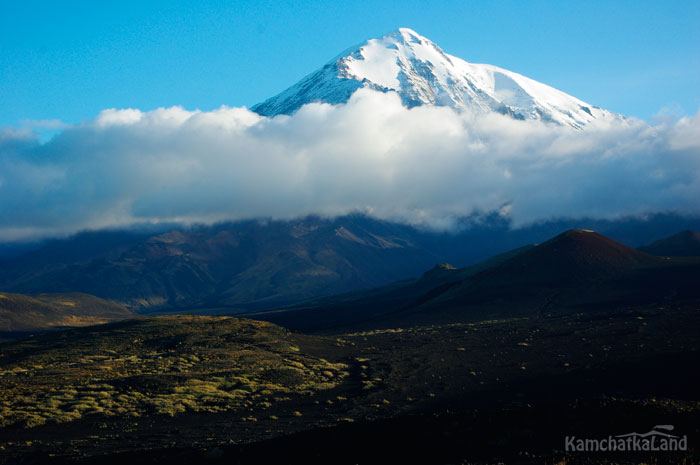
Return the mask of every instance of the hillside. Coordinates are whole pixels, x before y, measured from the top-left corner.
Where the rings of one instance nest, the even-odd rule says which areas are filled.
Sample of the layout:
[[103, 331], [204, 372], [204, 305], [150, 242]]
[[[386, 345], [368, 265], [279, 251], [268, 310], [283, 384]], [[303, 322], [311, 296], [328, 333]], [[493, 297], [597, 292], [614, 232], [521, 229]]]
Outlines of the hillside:
[[699, 298], [700, 260], [659, 258], [633, 249], [595, 232], [586, 230], [569, 230], [537, 246], [520, 249], [485, 262], [470, 269], [451, 270], [438, 267], [428, 272], [420, 279], [398, 283], [371, 291], [322, 299], [306, 307], [290, 308], [255, 315], [255, 317], [302, 330], [323, 331], [329, 328], [366, 329], [470, 321], [507, 317], [528, 317], [536, 315], [598, 310], [664, 302], [671, 300], [692, 301]]
[[18, 332], [93, 325], [135, 317], [136, 315], [121, 306], [90, 295], [77, 293], [24, 295], [2, 292], [0, 296], [0, 332]]
[[687, 230], [672, 236], [658, 240], [646, 246], [641, 247], [638, 249], [647, 253], [659, 256], [674, 256], [678, 257], [687, 256], [700, 256], [700, 232], [696, 231]]
[[569, 230], [544, 243], [480, 273], [451, 287], [434, 298], [406, 312], [418, 321], [465, 320], [489, 317], [540, 314], [551, 315], [574, 311], [594, 311], [646, 304], [662, 304], [669, 300], [690, 301], [700, 298], [700, 289], [696, 284], [700, 278], [700, 261], [662, 259], [628, 247], [593, 231], [581, 230]]
[[515, 284], [554, 287], [570, 285], [606, 278], [635, 269], [657, 266], [663, 263], [660, 259], [626, 246], [594, 231], [578, 229], [567, 231], [497, 266], [485, 271], [478, 278], [480, 285], [489, 285]]

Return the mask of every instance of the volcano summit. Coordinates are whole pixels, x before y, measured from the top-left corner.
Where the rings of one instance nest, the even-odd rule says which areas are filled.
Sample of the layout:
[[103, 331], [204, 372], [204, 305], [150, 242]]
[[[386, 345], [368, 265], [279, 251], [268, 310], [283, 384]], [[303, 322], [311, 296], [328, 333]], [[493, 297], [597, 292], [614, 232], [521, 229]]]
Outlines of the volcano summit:
[[496, 112], [524, 120], [536, 120], [582, 129], [598, 120], [616, 119], [622, 116], [589, 104], [556, 89], [516, 73], [489, 64], [474, 64], [444, 53], [438, 45], [408, 28], [401, 28], [382, 37], [369, 40], [358, 46], [350, 48], [282, 93], [254, 106], [252, 110], [264, 116], [293, 113], [305, 104], [319, 101], [332, 104], [345, 103], [358, 88], [368, 88], [383, 92], [397, 92], [406, 108], [424, 105], [446, 106], [462, 111], [467, 110], [480, 114]]

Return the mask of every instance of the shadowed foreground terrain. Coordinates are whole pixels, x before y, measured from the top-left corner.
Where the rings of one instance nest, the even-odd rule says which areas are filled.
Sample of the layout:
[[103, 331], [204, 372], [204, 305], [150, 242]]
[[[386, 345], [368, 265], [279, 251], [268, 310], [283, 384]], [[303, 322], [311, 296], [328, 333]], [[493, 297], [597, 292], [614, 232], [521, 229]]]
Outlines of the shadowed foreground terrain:
[[[274, 325], [230, 318], [194, 317], [160, 317], [55, 333], [0, 346], [3, 426], [0, 430], [2, 463], [43, 463], [47, 460], [74, 463], [186, 463], [207, 459], [207, 463], [381, 463], [398, 459], [412, 463], [557, 463], [599, 463], [600, 456], [564, 452], [564, 435], [596, 438], [650, 429], [657, 424], [674, 424], [679, 434], [689, 435], [690, 452], [646, 455], [662, 463], [693, 463], [700, 433], [700, 410], [698, 362], [700, 309], [694, 306], [644, 307], [565, 315], [550, 318], [534, 317], [363, 332], [331, 336], [298, 336]], [[641, 455], [617, 454], [613, 463], [637, 463]], [[380, 454], [369, 451], [380, 445]]]

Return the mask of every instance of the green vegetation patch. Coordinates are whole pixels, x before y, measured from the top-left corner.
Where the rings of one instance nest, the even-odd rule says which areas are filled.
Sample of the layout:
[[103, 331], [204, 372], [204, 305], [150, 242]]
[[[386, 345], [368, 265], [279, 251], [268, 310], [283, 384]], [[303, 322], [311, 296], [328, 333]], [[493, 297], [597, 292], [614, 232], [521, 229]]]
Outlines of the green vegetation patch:
[[19, 425], [31, 427], [50, 422], [68, 422], [90, 415], [136, 417], [149, 414], [176, 415], [185, 412], [221, 412], [257, 406], [268, 409], [274, 401], [294, 395], [311, 395], [316, 391], [333, 388], [347, 375], [346, 366], [303, 354], [287, 330], [269, 323], [226, 317], [169, 316], [126, 321], [102, 326], [72, 330], [0, 345], [0, 427]]

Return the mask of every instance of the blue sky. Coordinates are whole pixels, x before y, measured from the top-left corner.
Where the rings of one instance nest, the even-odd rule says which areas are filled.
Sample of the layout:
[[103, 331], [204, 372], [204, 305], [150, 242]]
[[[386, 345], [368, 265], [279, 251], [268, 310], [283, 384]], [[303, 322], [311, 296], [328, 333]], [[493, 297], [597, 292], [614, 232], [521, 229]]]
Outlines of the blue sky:
[[[456, 218], [476, 212], [501, 212], [517, 225], [563, 217], [614, 218], [660, 212], [700, 215], [700, 1], [648, 2], [637, 1], [539, 2], [318, 2], [128, 1], [112, 2], [0, 0], [0, 243], [61, 236], [82, 230], [150, 223], [190, 223], [262, 217], [284, 219], [312, 214], [337, 215], [367, 210], [378, 218], [449, 229]], [[581, 132], [518, 120], [495, 113], [484, 119], [427, 106], [417, 111], [405, 109], [397, 96], [367, 90], [356, 93], [345, 106], [310, 105], [288, 118], [260, 119], [239, 106], [250, 106], [276, 94], [352, 46], [400, 27], [409, 27], [440, 45], [446, 52], [472, 62], [493, 64], [529, 76], [598, 106], [653, 122], [653, 127], [636, 120], [619, 121]]]
[[20, 126], [26, 120], [59, 120], [72, 123], [96, 116], [101, 109], [134, 107], [144, 110], [180, 105], [188, 109], [208, 110], [222, 106], [252, 105], [286, 88], [348, 47], [400, 27], [408, 27], [433, 40], [447, 52], [472, 62], [488, 63], [510, 69], [560, 89], [597, 106], [649, 120], [659, 112], [686, 116], [698, 112], [700, 101], [700, 1], [649, 1], [528, 2], [520, 1], [436, 1], [335, 2], [174, 1], [65, 2], [0, 0], [0, 126]]

